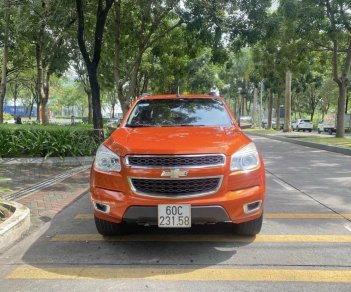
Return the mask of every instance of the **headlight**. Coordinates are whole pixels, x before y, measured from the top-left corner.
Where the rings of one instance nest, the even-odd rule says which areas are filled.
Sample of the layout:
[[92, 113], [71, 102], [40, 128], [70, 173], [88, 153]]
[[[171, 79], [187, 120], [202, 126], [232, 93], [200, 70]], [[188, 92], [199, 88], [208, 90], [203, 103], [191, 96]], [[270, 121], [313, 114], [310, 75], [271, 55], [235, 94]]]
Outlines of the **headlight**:
[[106, 147], [104, 145], [100, 145], [97, 151], [95, 159], [95, 165], [96, 169], [108, 172], [120, 172], [121, 170], [121, 164], [119, 156], [114, 153]]
[[259, 157], [258, 152], [254, 143], [250, 143], [232, 155], [231, 158], [230, 170], [233, 171], [240, 171], [253, 169], [259, 165]]

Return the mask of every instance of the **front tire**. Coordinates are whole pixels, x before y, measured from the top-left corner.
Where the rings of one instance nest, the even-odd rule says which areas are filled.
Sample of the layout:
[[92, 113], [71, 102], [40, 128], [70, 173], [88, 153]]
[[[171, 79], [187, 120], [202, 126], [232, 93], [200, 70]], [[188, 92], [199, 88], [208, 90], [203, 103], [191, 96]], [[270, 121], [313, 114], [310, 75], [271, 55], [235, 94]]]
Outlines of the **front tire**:
[[235, 225], [235, 231], [238, 235], [249, 236], [253, 236], [257, 234], [261, 231], [263, 220], [263, 214], [258, 218], [253, 220], [238, 224]]
[[97, 218], [94, 214], [96, 228], [99, 233], [104, 236], [109, 236], [125, 234], [126, 233], [125, 224], [123, 223], [115, 223], [104, 220]]

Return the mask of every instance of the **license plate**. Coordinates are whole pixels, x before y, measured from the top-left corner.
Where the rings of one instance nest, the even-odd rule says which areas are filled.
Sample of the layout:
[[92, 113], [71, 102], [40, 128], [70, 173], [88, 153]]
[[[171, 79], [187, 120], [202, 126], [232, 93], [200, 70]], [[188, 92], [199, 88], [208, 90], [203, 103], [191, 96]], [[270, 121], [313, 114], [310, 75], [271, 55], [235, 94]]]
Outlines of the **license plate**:
[[159, 204], [158, 207], [158, 227], [169, 228], [191, 228], [191, 204]]

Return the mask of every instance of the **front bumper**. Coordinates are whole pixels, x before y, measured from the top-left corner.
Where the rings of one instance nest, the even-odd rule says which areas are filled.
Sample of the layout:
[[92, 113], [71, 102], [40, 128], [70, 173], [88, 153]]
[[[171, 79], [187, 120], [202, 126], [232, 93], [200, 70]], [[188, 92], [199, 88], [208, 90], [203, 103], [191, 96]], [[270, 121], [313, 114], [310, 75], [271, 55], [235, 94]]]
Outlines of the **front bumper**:
[[[253, 220], [261, 216], [263, 209], [264, 194], [265, 190], [264, 186], [254, 186], [244, 189], [194, 198], [165, 199], [137, 196], [131, 197], [121, 192], [104, 189], [96, 187], [91, 187], [91, 199], [94, 205], [94, 212], [95, 216], [103, 220], [119, 223], [123, 221], [130, 222], [135, 222], [141, 224], [157, 224], [157, 204], [191, 204], [192, 208], [192, 223], [197, 224], [224, 222], [241, 223], [247, 221]], [[103, 212], [95, 207], [95, 203], [107, 205], [108, 212]], [[247, 204], [260, 201], [259, 207], [248, 211]]]

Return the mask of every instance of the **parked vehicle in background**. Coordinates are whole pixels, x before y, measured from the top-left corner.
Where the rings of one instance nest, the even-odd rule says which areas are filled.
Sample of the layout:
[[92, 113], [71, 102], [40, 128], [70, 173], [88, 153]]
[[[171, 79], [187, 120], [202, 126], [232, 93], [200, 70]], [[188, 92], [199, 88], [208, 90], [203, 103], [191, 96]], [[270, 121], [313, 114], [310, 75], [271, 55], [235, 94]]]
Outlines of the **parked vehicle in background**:
[[239, 124], [240, 128], [244, 129], [247, 128], [252, 128], [253, 124], [253, 121], [251, 116], [241, 116], [239, 120]]
[[336, 128], [335, 123], [330, 124], [330, 123], [324, 121], [320, 121], [318, 124], [318, 132], [319, 134], [323, 132], [326, 132], [330, 134], [331, 136], [334, 133], [336, 133]]
[[[330, 134], [331, 135], [336, 132], [337, 119], [337, 115], [334, 113], [330, 113], [332, 114], [325, 115], [324, 120], [319, 122], [318, 127], [318, 133], [326, 132]], [[344, 126], [345, 130], [350, 129], [351, 129], [351, 115], [349, 114], [345, 114], [344, 119]]]
[[312, 131], [313, 127], [311, 120], [305, 119], [298, 119], [297, 121], [293, 121], [292, 124], [292, 130], [294, 131], [298, 131], [298, 133], [301, 129], [304, 133], [307, 129], [310, 133]]
[[108, 120], [106, 125], [108, 129], [108, 134], [111, 135], [114, 130], [119, 127], [120, 124], [122, 120], [121, 118], [112, 118]]

